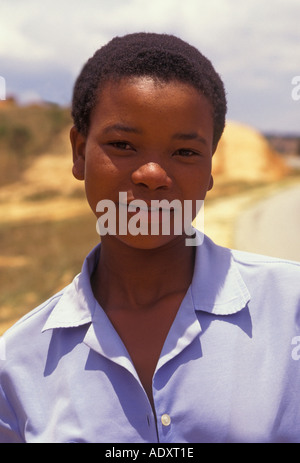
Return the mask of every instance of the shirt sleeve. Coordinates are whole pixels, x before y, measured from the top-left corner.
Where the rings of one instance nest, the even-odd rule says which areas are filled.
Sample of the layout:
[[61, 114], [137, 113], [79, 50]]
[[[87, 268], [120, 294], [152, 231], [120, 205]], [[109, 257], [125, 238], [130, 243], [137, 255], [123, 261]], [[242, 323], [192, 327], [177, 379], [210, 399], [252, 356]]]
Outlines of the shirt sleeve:
[[24, 442], [20, 434], [18, 427], [17, 419], [10, 405], [7, 400], [1, 385], [0, 386], [0, 443], [22, 443]]

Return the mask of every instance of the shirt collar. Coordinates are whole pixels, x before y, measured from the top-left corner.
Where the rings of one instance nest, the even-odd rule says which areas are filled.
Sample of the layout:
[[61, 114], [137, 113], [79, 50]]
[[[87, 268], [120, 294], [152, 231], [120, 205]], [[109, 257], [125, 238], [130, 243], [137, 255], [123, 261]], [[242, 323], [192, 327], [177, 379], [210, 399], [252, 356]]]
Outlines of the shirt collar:
[[81, 273], [76, 276], [71, 284], [65, 288], [62, 295], [47, 320], [42, 331], [45, 331], [49, 329], [60, 328], [75, 327], [92, 322], [93, 316], [97, 303], [91, 287], [90, 278], [99, 259], [100, 247], [99, 243], [88, 255], [84, 261]]
[[[229, 315], [237, 312], [244, 308], [250, 299], [250, 294], [229, 249], [214, 244], [209, 238], [205, 236], [202, 244], [196, 248], [196, 254], [194, 274], [190, 288], [191, 298], [195, 310], [203, 311], [219, 315]], [[97, 303], [91, 287], [90, 278], [99, 258], [100, 248], [100, 243], [90, 253], [85, 260], [81, 272], [65, 290], [47, 320], [42, 331], [57, 328], [77, 327], [93, 321], [93, 316]]]
[[229, 315], [238, 312], [246, 306], [250, 299], [250, 294], [246, 285], [239, 271], [238, 266], [233, 257], [231, 250], [217, 245], [210, 240], [206, 235], [201, 246], [197, 246], [193, 279], [191, 285], [191, 292], [195, 310], [205, 311], [217, 315]]

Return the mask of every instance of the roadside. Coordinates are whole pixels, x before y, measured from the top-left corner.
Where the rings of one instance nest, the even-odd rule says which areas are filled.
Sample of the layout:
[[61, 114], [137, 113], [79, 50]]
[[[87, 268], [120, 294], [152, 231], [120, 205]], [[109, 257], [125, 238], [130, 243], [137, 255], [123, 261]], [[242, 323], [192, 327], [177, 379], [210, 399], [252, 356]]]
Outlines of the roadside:
[[300, 186], [299, 181], [297, 184], [278, 192], [254, 205], [241, 214], [238, 218], [234, 232], [234, 242], [236, 247], [250, 252], [296, 261], [300, 261]]
[[[243, 189], [235, 194], [223, 197], [221, 194], [210, 201], [205, 201], [205, 233], [217, 243], [223, 246], [232, 248], [245, 249], [247, 243], [244, 241], [243, 243], [237, 242], [235, 232], [238, 225], [238, 220], [243, 213], [258, 204], [262, 201], [299, 184], [299, 176], [287, 177], [280, 181]], [[241, 230], [240, 236], [243, 234]]]
[[[80, 268], [81, 263], [85, 255], [97, 239], [95, 230], [93, 217], [89, 213], [85, 198], [56, 197], [34, 201], [23, 201], [19, 198], [14, 202], [1, 201], [0, 206], [0, 213], [3, 231], [7, 227], [7, 236], [2, 239], [2, 250], [0, 254], [0, 273], [3, 286], [7, 292], [2, 301], [0, 313], [0, 335], [25, 313], [16, 308], [23, 306], [29, 310], [37, 305], [57, 290], [69, 283]], [[274, 183], [257, 186], [242, 186], [239, 191], [228, 193], [228, 186], [220, 189], [216, 196], [209, 197], [205, 203], [205, 219], [204, 230], [206, 234], [218, 244], [227, 247], [236, 247], [235, 236], [236, 225], [241, 214], [263, 200], [299, 183], [299, 178], [290, 177]], [[19, 239], [20, 230], [26, 231], [26, 226], [29, 232]], [[52, 284], [43, 289], [44, 282], [47, 278]], [[65, 262], [62, 255], [67, 255], [72, 262]], [[46, 267], [45, 278], [41, 274], [40, 269]], [[18, 279], [24, 279], [22, 285], [16, 286]], [[70, 232], [73, 228], [77, 232], [70, 237]], [[56, 234], [60, 236], [57, 242]], [[5, 239], [10, 241], [5, 245]]]

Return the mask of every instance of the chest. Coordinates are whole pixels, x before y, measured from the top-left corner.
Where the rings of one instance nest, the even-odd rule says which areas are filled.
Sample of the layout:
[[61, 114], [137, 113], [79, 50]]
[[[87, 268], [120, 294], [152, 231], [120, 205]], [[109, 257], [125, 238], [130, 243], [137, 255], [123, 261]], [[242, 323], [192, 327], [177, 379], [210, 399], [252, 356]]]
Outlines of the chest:
[[[17, 413], [20, 407], [20, 398], [23, 398], [22, 410], [18, 413], [20, 429], [28, 442], [241, 442], [298, 442], [300, 433], [300, 415], [297, 392], [300, 382], [300, 367], [290, 354], [292, 331], [283, 337], [273, 336], [263, 337], [264, 333], [259, 331], [253, 319], [253, 331], [246, 333], [246, 319], [239, 325], [210, 316], [198, 316], [202, 327], [196, 329], [196, 319], [189, 318], [189, 310], [179, 310], [163, 349], [170, 355], [160, 357], [164, 360], [151, 379], [155, 416], [151, 412], [151, 408], [144, 391], [124, 360], [126, 356], [123, 346], [118, 350], [111, 348], [112, 344], [118, 344], [119, 339], [104, 314], [94, 326], [90, 326], [82, 344], [76, 334], [71, 344], [70, 330], [54, 331], [51, 343], [46, 345], [51, 367], [46, 370], [40, 354], [16, 369], [11, 381], [16, 392], [9, 397], [11, 407]], [[152, 338], [160, 335], [163, 324], [153, 322], [150, 316], [144, 325], [135, 318], [132, 322], [132, 331], [140, 331], [140, 345], [152, 343]], [[41, 381], [33, 391], [32, 380], [40, 369]], [[139, 358], [134, 352], [138, 345], [137, 341], [131, 348], [128, 333], [128, 349], [134, 349], [132, 354], [138, 366]], [[164, 426], [161, 419], [166, 414], [171, 418], [170, 425]], [[64, 350], [68, 339], [69, 350]], [[148, 380], [145, 374], [144, 387]]]
[[130, 356], [137, 373], [152, 405], [152, 380], [160, 354], [178, 310], [184, 294], [176, 294], [144, 310], [128, 311], [121, 311], [108, 314], [111, 321], [123, 342]]
[[[285, 387], [286, 401], [280, 401], [284, 379], [277, 375], [276, 359], [269, 366], [264, 364], [261, 368], [254, 367], [251, 355], [245, 356], [241, 366], [217, 356], [206, 347], [206, 354], [201, 356], [201, 339], [195, 339], [193, 343], [155, 373], [153, 384], [153, 399], [156, 416], [152, 416], [150, 406], [140, 385], [124, 368], [92, 350], [85, 349], [81, 356], [83, 362], [78, 361], [74, 349], [63, 356], [50, 376], [46, 377], [43, 386], [33, 391], [24, 391], [24, 376], [29, 375], [25, 368], [19, 380], [18, 397], [33, 395], [21, 416], [28, 418], [21, 427], [27, 442], [217, 442], [276, 442], [297, 440], [300, 432], [299, 407], [295, 406], [292, 392], [299, 389], [294, 377], [289, 377]], [[164, 426], [161, 419], [166, 413], [170, 418], [170, 424]], [[216, 350], [217, 342], [212, 349]], [[276, 381], [273, 375], [276, 370]], [[231, 344], [228, 336], [227, 343]]]

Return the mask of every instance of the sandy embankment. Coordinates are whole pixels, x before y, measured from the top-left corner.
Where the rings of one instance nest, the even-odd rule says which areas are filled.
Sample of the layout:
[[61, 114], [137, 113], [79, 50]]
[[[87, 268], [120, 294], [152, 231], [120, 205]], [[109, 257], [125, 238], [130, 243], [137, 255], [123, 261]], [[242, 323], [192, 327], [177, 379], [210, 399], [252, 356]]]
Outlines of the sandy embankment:
[[[230, 123], [227, 127], [222, 140], [214, 157], [213, 171], [215, 180], [215, 189], [208, 195], [208, 199], [205, 203], [205, 215], [204, 230], [214, 241], [223, 246], [234, 247], [234, 230], [237, 219], [243, 211], [263, 198], [276, 192], [282, 187], [282, 179], [286, 176], [288, 169], [278, 155], [272, 151], [264, 138], [250, 128]], [[83, 195], [78, 194], [79, 190], [83, 191], [83, 184], [75, 180], [71, 173], [71, 154], [68, 138], [68, 130], [60, 135], [61, 148], [59, 153], [47, 153], [35, 160], [30, 169], [25, 172], [21, 181], [0, 189], [0, 215], [2, 223], [22, 223], [26, 221], [40, 222], [52, 220], [54, 221], [69, 218], [86, 214], [88, 206]], [[26, 258], [15, 255], [5, 257], [0, 255], [0, 271], [11, 266], [26, 266]], [[228, 193], [228, 185], [236, 183], [249, 187], [236, 190], [234, 194]], [[0, 335], [14, 320], [0, 325]], [[8, 308], [1, 307], [2, 314]], [[38, 196], [39, 200], [29, 200]]]

